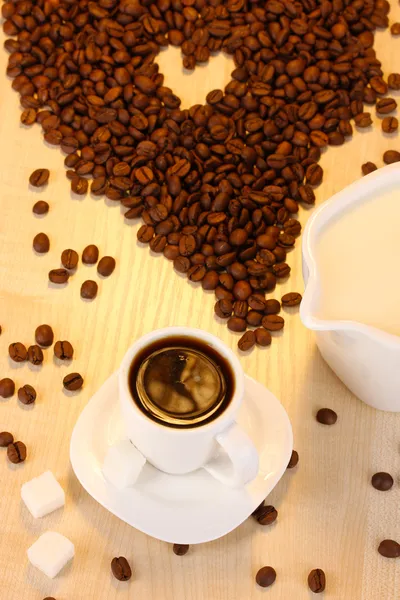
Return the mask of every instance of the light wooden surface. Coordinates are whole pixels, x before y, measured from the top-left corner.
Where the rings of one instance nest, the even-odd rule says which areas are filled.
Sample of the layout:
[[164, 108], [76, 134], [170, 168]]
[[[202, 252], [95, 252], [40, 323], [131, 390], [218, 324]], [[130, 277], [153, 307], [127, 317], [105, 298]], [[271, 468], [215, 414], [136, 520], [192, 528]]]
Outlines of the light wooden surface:
[[[280, 511], [276, 525], [263, 528], [250, 519], [222, 540], [192, 548], [186, 557], [175, 557], [170, 546], [145, 536], [106, 512], [80, 487], [69, 465], [69, 439], [75, 420], [93, 393], [117, 367], [132, 341], [147, 331], [172, 324], [200, 327], [219, 336], [234, 349], [238, 339], [213, 317], [214, 296], [183, 280], [163, 257], [156, 257], [135, 242], [138, 224], [125, 224], [118, 204], [100, 199], [71, 197], [60, 151], [44, 146], [38, 126], [28, 129], [19, 124], [18, 97], [4, 77], [6, 54], [0, 51], [0, 143], [0, 323], [4, 330], [0, 338], [1, 377], [12, 376], [17, 386], [32, 383], [39, 394], [34, 408], [21, 407], [15, 397], [0, 401], [0, 430], [9, 430], [29, 448], [26, 463], [12, 467], [2, 449], [0, 460], [0, 600], [41, 600], [48, 595], [60, 600], [107, 600], [135, 598], [142, 600], [247, 600], [267, 597], [271, 600], [310, 600], [306, 577], [313, 567], [324, 568], [327, 578], [326, 600], [394, 600], [400, 596], [400, 562], [382, 558], [376, 551], [381, 538], [400, 539], [400, 415], [379, 413], [362, 404], [341, 384], [319, 356], [312, 334], [303, 327], [296, 311], [287, 315], [284, 335], [275, 335], [272, 346], [240, 358], [246, 372], [267, 386], [281, 399], [292, 421], [300, 463], [296, 469], [288, 472], [267, 500]], [[326, 177], [318, 192], [319, 203], [360, 176], [360, 165], [367, 160], [380, 162], [384, 149], [399, 148], [398, 138], [384, 137], [378, 126], [368, 132], [358, 133], [344, 147], [329, 149], [322, 161]], [[81, 282], [90, 277], [97, 279], [95, 268], [80, 266], [66, 287], [57, 288], [47, 285], [47, 270], [58, 267], [61, 250], [70, 247], [80, 252], [90, 242], [98, 245], [101, 253], [116, 256], [117, 268], [112, 276], [99, 282], [99, 295], [93, 303], [82, 302], [79, 293]], [[212, 60], [208, 69], [200, 69], [193, 75], [180, 77], [181, 65], [178, 53], [169, 52], [160, 56], [167, 84], [174, 87], [187, 105], [204, 101], [206, 92], [227, 82], [231, 64], [221, 57]], [[57, 339], [70, 339], [76, 351], [72, 366], [56, 365], [50, 349], [41, 368], [12, 364], [7, 357], [8, 344], [17, 340], [31, 345], [36, 325], [51, 323]], [[57, 530], [75, 543], [76, 558], [53, 582], [28, 564], [26, 550], [45, 530]], [[20, 500], [20, 484], [50, 468], [66, 490], [66, 507], [42, 519], [34, 520]], [[377, 47], [386, 73], [400, 70], [400, 41], [386, 32], [377, 35]], [[288, 258], [293, 270], [289, 281], [276, 289], [277, 298], [287, 291], [302, 291], [300, 243]], [[110, 574], [110, 559], [116, 555], [126, 555], [133, 566], [133, 578], [129, 584], [118, 583]], [[62, 392], [62, 377], [71, 370], [82, 372], [86, 382], [82, 392], [72, 396]], [[380, 469], [392, 472], [396, 483], [389, 493], [378, 493], [369, 483], [372, 474]], [[28, 190], [28, 177], [35, 168], [48, 167], [51, 171], [50, 183], [43, 192]], [[253, 578], [262, 565], [271, 565], [278, 571], [275, 586], [264, 591], [257, 587]], [[335, 409], [340, 417], [335, 427], [325, 429], [314, 420], [316, 409], [325, 406]], [[32, 250], [32, 237], [42, 230], [50, 235], [51, 251], [39, 257]], [[52, 207], [45, 218], [34, 217], [30, 209], [37, 199], [46, 199]], [[393, 0], [392, 22], [400, 19], [400, 10]], [[304, 210], [301, 217], [304, 224], [308, 214]]]

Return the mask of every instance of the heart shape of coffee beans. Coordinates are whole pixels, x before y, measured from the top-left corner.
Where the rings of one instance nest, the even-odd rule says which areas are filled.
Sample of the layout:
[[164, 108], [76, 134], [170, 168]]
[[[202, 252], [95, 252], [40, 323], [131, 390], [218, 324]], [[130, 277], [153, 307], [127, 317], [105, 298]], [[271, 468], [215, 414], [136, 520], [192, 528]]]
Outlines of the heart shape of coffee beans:
[[[126, 207], [125, 219], [143, 219], [137, 239], [173, 262], [175, 269], [216, 294], [215, 312], [236, 333], [250, 329], [238, 344], [244, 350], [272, 342], [270, 332], [283, 328], [279, 302], [265, 298], [289, 272], [285, 254], [293, 247], [302, 227], [295, 218], [301, 204], [315, 203], [314, 187], [322, 181], [323, 172], [318, 163], [323, 147], [343, 144], [352, 134], [352, 118], [359, 127], [371, 125], [370, 114], [364, 112], [363, 101], [372, 104], [388, 90], [373, 48], [374, 28], [388, 26], [389, 3], [385, 0], [350, 3], [346, 0], [298, 0], [226, 0], [98, 0], [23, 0], [3, 3], [4, 31], [10, 38], [4, 44], [10, 54], [7, 72], [21, 97], [23, 124], [41, 123], [47, 143], [57, 145], [66, 153], [65, 164], [73, 192], [84, 195], [91, 177], [90, 191], [94, 196], [104, 195]], [[181, 46], [184, 68], [191, 69], [209, 59], [211, 53], [222, 50], [233, 56], [235, 67], [227, 87], [209, 92], [206, 103], [181, 111], [179, 97], [164, 84], [156, 59], [161, 46]]]

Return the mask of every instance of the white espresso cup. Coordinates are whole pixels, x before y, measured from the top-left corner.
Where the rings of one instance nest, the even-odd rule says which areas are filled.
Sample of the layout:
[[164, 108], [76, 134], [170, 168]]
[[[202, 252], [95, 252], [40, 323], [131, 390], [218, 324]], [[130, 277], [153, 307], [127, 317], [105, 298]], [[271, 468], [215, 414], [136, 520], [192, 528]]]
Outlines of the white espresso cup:
[[[202, 330], [180, 327], [170, 327], [151, 332], [137, 340], [124, 356], [119, 373], [119, 385], [121, 409], [127, 435], [134, 445], [152, 466], [166, 473], [184, 475], [202, 467], [222, 483], [234, 487], [244, 486], [257, 476], [259, 467], [259, 459], [257, 451], [252, 441], [235, 421], [244, 396], [244, 374], [238, 359], [232, 351], [216, 337]], [[187, 428], [164, 425], [154, 420], [139, 408], [132, 396], [130, 388], [130, 369], [135, 357], [147, 347], [158, 341], [169, 337], [193, 338], [210, 346], [230, 365], [234, 380], [234, 387], [231, 399], [224, 410], [213, 420]]]

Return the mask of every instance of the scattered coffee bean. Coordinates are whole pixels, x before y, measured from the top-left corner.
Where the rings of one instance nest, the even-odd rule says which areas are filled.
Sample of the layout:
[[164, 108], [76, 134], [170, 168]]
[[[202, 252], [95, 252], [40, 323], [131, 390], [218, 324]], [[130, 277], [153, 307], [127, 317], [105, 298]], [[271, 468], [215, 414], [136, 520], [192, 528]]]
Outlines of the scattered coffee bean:
[[277, 314], [280, 312], [281, 308], [280, 302], [274, 299], [270, 299], [266, 301], [264, 312], [267, 315]]
[[26, 383], [23, 387], [19, 388], [18, 393], [18, 398], [20, 402], [26, 405], [28, 405], [34, 403], [36, 399], [36, 393], [35, 389], [31, 386], [27, 384]]
[[15, 392], [15, 384], [13, 380], [9, 378], [4, 378], [0, 380], [0, 396], [4, 398], [8, 398], [13, 396]]
[[262, 505], [253, 514], [259, 524], [264, 525], [269, 525], [273, 523], [277, 519], [278, 513], [276, 509], [272, 506], [268, 505]]
[[256, 341], [256, 337], [254, 331], [248, 330], [243, 335], [238, 342], [238, 346], [241, 351], [247, 351], [249, 350], [255, 345]]
[[272, 315], [267, 315], [263, 317], [262, 321], [262, 325], [266, 330], [271, 331], [277, 331], [283, 329], [284, 325], [284, 319], [278, 315], [270, 314]]
[[55, 598], [53, 597], [48, 597], [44, 598], [44, 600], [55, 600]]
[[122, 581], [127, 581], [131, 578], [132, 574], [130, 566], [126, 558], [124, 557], [116, 557], [112, 559], [111, 565], [111, 569], [114, 576], [117, 580]]
[[16, 362], [22, 362], [26, 360], [27, 358], [27, 352], [26, 347], [21, 343], [18, 342], [10, 344], [9, 349], [9, 355], [12, 360]]
[[283, 306], [287, 306], [289, 307], [299, 305], [302, 299], [302, 298], [301, 294], [294, 292], [293, 292], [285, 294], [281, 299], [281, 302]]
[[73, 391], [79, 390], [83, 385], [83, 380], [82, 376], [78, 373], [72, 373], [67, 375], [66, 375], [63, 380], [63, 385], [66, 390]]
[[82, 254], [82, 262], [85, 264], [96, 264], [98, 260], [99, 254], [99, 252], [98, 247], [92, 244], [85, 247]]
[[7, 447], [7, 454], [8, 458], [12, 463], [17, 464], [25, 461], [27, 454], [26, 447], [24, 443], [20, 441], [11, 443]]
[[83, 282], [81, 287], [80, 294], [82, 298], [91, 300], [95, 298], [97, 295], [98, 289], [98, 285], [95, 281], [91, 280], [87, 280]]
[[373, 163], [371, 162], [367, 162], [362, 165], [362, 172], [364, 176], [369, 174], [372, 172], [377, 170], [377, 166]]
[[394, 540], [386, 539], [381, 542], [378, 548], [378, 552], [383, 556], [387, 558], [396, 558], [400, 557], [400, 544]]
[[48, 324], [44, 324], [37, 327], [35, 331], [35, 339], [38, 344], [43, 347], [48, 347], [52, 345], [54, 338], [54, 334], [52, 328]]
[[311, 591], [315, 593], [321, 593], [325, 590], [326, 584], [326, 579], [324, 571], [321, 569], [313, 569], [310, 573], [308, 577], [308, 584]]
[[39, 233], [34, 237], [33, 242], [33, 247], [36, 252], [41, 253], [46, 253], [49, 251], [50, 245], [50, 241], [48, 237], [45, 233]]
[[34, 365], [40, 365], [43, 363], [44, 357], [42, 349], [37, 345], [31, 345], [28, 349], [28, 360]]
[[385, 164], [391, 164], [400, 161], [400, 152], [392, 150], [389, 150], [384, 153], [383, 158]]
[[114, 258], [110, 256], [105, 256], [100, 259], [100, 260], [97, 266], [97, 270], [99, 274], [105, 277], [107, 277], [112, 274], [115, 268], [116, 264], [116, 262]]
[[173, 547], [173, 551], [176, 555], [181, 556], [185, 555], [188, 551], [189, 549], [189, 545], [187, 544], [174, 544]]
[[0, 447], [8, 447], [14, 440], [14, 438], [12, 434], [8, 432], [0, 432]]
[[30, 175], [29, 182], [32, 186], [37, 187], [41, 187], [47, 184], [48, 182], [50, 173], [48, 169], [37, 169]]
[[393, 23], [390, 29], [392, 35], [396, 36], [400, 35], [400, 23]]
[[386, 133], [390, 134], [396, 132], [398, 129], [398, 119], [395, 117], [385, 117], [382, 121], [382, 129], [384, 133]]
[[337, 416], [336, 412], [331, 409], [327, 408], [323, 408], [317, 411], [316, 418], [319, 423], [326, 425], [331, 425], [335, 424], [337, 420]]
[[299, 456], [297, 451], [293, 450], [287, 468], [290, 469], [296, 467], [299, 461]]
[[380, 491], [387, 491], [391, 489], [394, 483], [393, 477], [389, 473], [383, 472], [378, 472], [373, 475], [371, 480], [372, 486], [376, 489]]
[[388, 80], [388, 85], [389, 89], [396, 90], [396, 91], [400, 90], [400, 74], [396, 73], [393, 73], [389, 75]]
[[78, 263], [79, 257], [77, 252], [71, 249], [67, 249], [62, 252], [61, 257], [61, 262], [64, 267], [69, 270], [72, 270], [76, 268]]
[[385, 97], [377, 101], [376, 108], [377, 113], [381, 115], [389, 114], [390, 113], [396, 110], [397, 106], [397, 102], [392, 98]]
[[275, 582], [276, 578], [276, 571], [272, 567], [268, 566], [263, 566], [257, 573], [256, 577], [256, 581], [258, 585], [264, 588], [271, 586]]
[[37, 201], [33, 206], [32, 210], [34, 214], [41, 215], [47, 214], [49, 210], [49, 205], [47, 202], [43, 201]]
[[49, 279], [52, 283], [61, 284], [63, 284], [67, 282], [69, 278], [69, 273], [67, 270], [62, 268], [57, 268], [59, 269], [54, 269], [50, 271], [48, 275]]
[[71, 360], [73, 357], [74, 350], [70, 342], [65, 340], [63, 341], [57, 341], [54, 346], [54, 354], [58, 359], [63, 360]]
[[254, 332], [256, 340], [256, 344], [262, 347], [270, 346], [272, 339], [270, 332], [265, 329], [261, 327], [262, 328], [256, 328]]

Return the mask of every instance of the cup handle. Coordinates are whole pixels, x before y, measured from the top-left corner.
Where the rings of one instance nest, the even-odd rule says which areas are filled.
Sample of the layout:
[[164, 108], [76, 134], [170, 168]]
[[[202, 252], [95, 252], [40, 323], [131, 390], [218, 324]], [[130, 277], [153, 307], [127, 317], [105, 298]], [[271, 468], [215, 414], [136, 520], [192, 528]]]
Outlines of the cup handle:
[[219, 451], [203, 468], [216, 479], [225, 485], [232, 487], [241, 487], [253, 480], [257, 476], [259, 468], [259, 457], [256, 449], [253, 443], [246, 433], [235, 422], [225, 430], [217, 435], [215, 439], [220, 446]]

